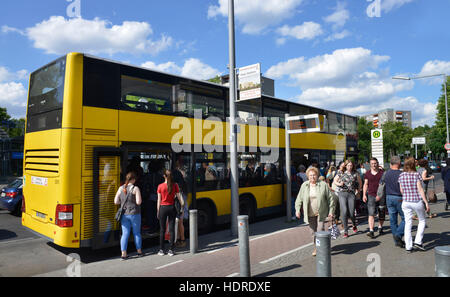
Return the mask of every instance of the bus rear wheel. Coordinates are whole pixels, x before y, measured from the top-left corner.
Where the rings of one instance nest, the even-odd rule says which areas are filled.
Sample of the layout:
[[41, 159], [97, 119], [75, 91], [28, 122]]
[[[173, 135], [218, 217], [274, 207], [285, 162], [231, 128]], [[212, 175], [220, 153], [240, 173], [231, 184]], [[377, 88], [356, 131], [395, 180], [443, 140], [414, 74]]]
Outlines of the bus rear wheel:
[[207, 203], [199, 203], [197, 210], [197, 218], [198, 230], [199, 234], [204, 234], [209, 232], [212, 230], [214, 223], [214, 215], [212, 207]]
[[245, 197], [240, 198], [239, 203], [239, 215], [248, 215], [248, 219], [250, 223], [254, 222], [256, 218], [256, 209], [254, 204], [251, 198], [247, 196], [243, 196]]

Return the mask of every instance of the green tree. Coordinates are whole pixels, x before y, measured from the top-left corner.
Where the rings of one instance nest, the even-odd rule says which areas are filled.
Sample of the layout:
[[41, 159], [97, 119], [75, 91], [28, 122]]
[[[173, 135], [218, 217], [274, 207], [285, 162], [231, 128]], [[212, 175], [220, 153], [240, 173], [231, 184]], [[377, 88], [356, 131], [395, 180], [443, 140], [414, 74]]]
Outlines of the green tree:
[[399, 122], [387, 122], [382, 126], [383, 134], [383, 141], [384, 157], [386, 162], [389, 162], [391, 156], [403, 154], [408, 150], [410, 150], [410, 146], [413, 133], [411, 129], [405, 126]]
[[[440, 154], [446, 152], [443, 146], [446, 142], [447, 129], [446, 128], [446, 123], [445, 100], [444, 85], [442, 83], [441, 94], [438, 100], [437, 109], [436, 120], [434, 128], [435, 130], [432, 134], [433, 144], [431, 145], [430, 150], [433, 151], [433, 154]], [[446, 89], [448, 99], [450, 99], [450, 77], [447, 77], [447, 91]], [[448, 110], [448, 114], [450, 114], [450, 106], [447, 106]]]
[[359, 118], [358, 121], [357, 125], [358, 141], [358, 158], [360, 161], [364, 161], [369, 159], [371, 155], [371, 130], [373, 129], [373, 125], [370, 121], [369, 123], [365, 118]]

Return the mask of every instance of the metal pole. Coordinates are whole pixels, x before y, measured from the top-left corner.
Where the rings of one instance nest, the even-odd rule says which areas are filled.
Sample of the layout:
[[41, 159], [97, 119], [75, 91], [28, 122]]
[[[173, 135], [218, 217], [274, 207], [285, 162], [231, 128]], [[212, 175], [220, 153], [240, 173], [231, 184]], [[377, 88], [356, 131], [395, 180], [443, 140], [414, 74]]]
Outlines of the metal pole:
[[240, 275], [242, 277], [251, 277], [250, 268], [250, 263], [249, 240], [249, 234], [248, 219], [248, 215], [238, 216], [239, 243]]
[[197, 217], [198, 213], [197, 209], [194, 209], [189, 211], [189, 225], [190, 241], [189, 239], [190, 245], [190, 252], [191, 254], [195, 254], [198, 250], [198, 228]]
[[418, 156], [417, 155], [417, 144], [415, 144], [415, 157], [416, 161]]
[[330, 232], [326, 231], [315, 232], [316, 239], [315, 242], [317, 254], [316, 255], [316, 277], [331, 277], [331, 236]]
[[[444, 85], [445, 103], [446, 121], [446, 143], [449, 143], [450, 140], [449, 135], [449, 131], [448, 114], [448, 110], [447, 93], [447, 77], [448, 76], [444, 75]], [[447, 157], [450, 157], [450, 151], [447, 151]]]
[[286, 169], [286, 211], [287, 221], [290, 222], [292, 217], [291, 212], [292, 193], [291, 188], [291, 174], [290, 165], [291, 161], [290, 140], [290, 135], [288, 132], [288, 126], [287, 128], [289, 114], [285, 114], [285, 157], [286, 161], [285, 165]]
[[237, 162], [237, 136], [236, 115], [235, 96], [236, 92], [235, 73], [235, 41], [234, 8], [234, 0], [229, 0], [229, 65], [230, 69], [229, 79], [230, 87], [229, 91], [230, 119], [230, 134], [229, 138], [230, 148], [230, 167], [231, 175], [230, 173], [231, 195], [231, 232], [232, 236], [237, 236], [237, 217], [239, 213], [238, 169]]

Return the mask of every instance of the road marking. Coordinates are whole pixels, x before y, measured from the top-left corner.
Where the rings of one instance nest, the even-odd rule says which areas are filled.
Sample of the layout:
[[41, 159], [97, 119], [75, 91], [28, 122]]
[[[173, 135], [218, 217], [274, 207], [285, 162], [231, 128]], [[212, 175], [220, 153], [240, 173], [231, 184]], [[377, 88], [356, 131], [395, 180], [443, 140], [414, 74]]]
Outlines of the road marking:
[[0, 240], [0, 244], [9, 244], [25, 242], [29, 241], [38, 240], [42, 238], [34, 238], [30, 237], [28, 238], [19, 239], [15, 240], [1, 241]]
[[267, 237], [273, 235], [277, 234], [297, 228], [298, 227], [293, 227], [291, 228], [285, 229], [277, 231], [263, 235], [252, 239], [249, 240], [252, 241]]
[[237, 246], [239, 245], [236, 243], [231, 243], [233, 244], [229, 244], [221, 248], [211, 250], [211, 251], [206, 252], [207, 254], [211, 254], [225, 249], [230, 247]]
[[231, 274], [225, 277], [234, 277], [240, 275], [240, 273], [234, 273], [232, 274]]
[[185, 260], [179, 260], [174, 262], [161, 266], [160, 266], [154, 269], [157, 270], [164, 268], [180, 263], [184, 261]]
[[260, 262], [260, 264], [265, 264], [274, 260], [280, 258], [289, 254], [300, 250], [310, 246], [314, 244], [312, 242], [308, 244], [307, 244], [292, 250], [273, 257], [266, 260]]

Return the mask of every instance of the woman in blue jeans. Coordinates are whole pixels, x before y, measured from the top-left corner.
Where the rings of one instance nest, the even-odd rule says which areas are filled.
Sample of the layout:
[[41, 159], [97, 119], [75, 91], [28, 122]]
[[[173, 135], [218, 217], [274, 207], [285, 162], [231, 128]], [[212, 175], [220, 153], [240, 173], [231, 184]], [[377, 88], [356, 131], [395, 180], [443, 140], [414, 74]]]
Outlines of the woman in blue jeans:
[[114, 201], [115, 204], [124, 206], [125, 212], [121, 219], [122, 233], [120, 242], [121, 248], [121, 256], [122, 260], [126, 260], [128, 258], [127, 251], [128, 240], [132, 230], [134, 237], [134, 239], [137, 251], [139, 257], [143, 255], [142, 250], [141, 223], [141, 207], [142, 199], [140, 189], [134, 185], [136, 181], [136, 174], [133, 172], [129, 172], [126, 177], [126, 183], [118, 189]]

